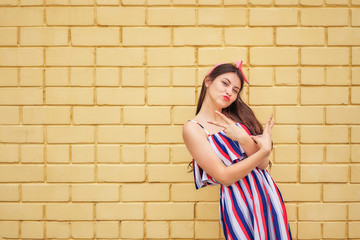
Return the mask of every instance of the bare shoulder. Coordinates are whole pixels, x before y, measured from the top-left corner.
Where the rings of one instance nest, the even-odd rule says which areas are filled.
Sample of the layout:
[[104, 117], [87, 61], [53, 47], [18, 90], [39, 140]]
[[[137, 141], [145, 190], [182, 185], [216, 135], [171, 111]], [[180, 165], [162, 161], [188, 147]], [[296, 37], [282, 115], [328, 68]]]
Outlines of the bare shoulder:
[[183, 136], [183, 138], [185, 142], [191, 139], [193, 140], [195, 139], [202, 138], [205, 136], [204, 132], [199, 125], [191, 121], [187, 121], [183, 126], [182, 132]]

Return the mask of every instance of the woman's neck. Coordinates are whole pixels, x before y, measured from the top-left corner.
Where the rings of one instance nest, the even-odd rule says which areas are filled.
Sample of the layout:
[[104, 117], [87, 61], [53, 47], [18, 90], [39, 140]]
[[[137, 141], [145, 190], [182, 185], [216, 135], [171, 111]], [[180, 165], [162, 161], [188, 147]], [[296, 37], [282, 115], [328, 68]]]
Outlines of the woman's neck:
[[218, 110], [216, 111], [222, 112], [222, 109], [216, 106], [206, 97], [205, 98], [201, 108], [198, 114], [197, 115], [203, 119], [206, 120], [204, 119], [211, 121], [221, 121], [221, 117], [218, 116], [215, 111]]

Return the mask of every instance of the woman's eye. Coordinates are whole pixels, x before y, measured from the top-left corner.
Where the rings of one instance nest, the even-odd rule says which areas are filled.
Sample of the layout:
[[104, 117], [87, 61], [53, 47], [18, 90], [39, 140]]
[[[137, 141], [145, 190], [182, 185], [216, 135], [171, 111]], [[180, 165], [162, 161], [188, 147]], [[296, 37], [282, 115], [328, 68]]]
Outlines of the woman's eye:
[[225, 85], [226, 85], [228, 84], [224, 81], [221, 82]]
[[233, 89], [234, 93], [238, 94], [237, 93], [237, 90]]

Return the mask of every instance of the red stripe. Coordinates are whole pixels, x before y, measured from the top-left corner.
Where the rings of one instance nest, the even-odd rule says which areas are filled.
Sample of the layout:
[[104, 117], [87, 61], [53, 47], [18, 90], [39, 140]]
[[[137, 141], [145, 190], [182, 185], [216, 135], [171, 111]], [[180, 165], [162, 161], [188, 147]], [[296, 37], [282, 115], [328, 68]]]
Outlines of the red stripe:
[[233, 149], [228, 140], [221, 135], [219, 134], [220, 137], [223, 141], [227, 147], [237, 158], [241, 158], [241, 157], [237, 152], [237, 151]]
[[[217, 149], [221, 154], [223, 157], [230, 161], [231, 164], [232, 162], [229, 156], [223, 151], [219, 145], [218, 146], [214, 140], [213, 142]], [[214, 138], [214, 136], [211, 136], [211, 138]]]
[[[278, 189], [275, 185], [276, 192], [277, 194], [282, 207], [283, 213], [283, 218], [286, 230], [286, 231], [288, 238], [289, 240], [290, 238], [289, 232], [288, 230], [289, 228], [288, 223], [287, 214], [284, 202], [281, 199], [281, 197], [278, 191]], [[273, 183], [275, 184], [274, 180], [272, 178]]]
[[[256, 222], [258, 228], [258, 232], [260, 229], [258, 221], [257, 212], [255, 206], [255, 201], [253, 196], [252, 198], [253, 206], [253, 210]], [[252, 173], [252, 172], [250, 172], [250, 173], [253, 178]], [[256, 185], [254, 182], [255, 187], [256, 189]], [[258, 234], [260, 234], [259, 231]], [[251, 195], [252, 197], [252, 192]], [[259, 237], [260, 239], [260, 236]]]
[[[229, 235], [229, 229], [225, 219], [224, 207], [222, 207], [223, 221], [224, 224], [227, 230], [227, 236], [225, 236], [226, 238], [230, 237], [232, 239], [231, 235]], [[223, 185], [221, 185], [221, 194], [220, 199], [221, 197], [220, 201], [222, 201], [223, 197]]]
[[[266, 225], [265, 221], [264, 214], [262, 214], [264, 211], [264, 205], [262, 201], [262, 199], [260, 195], [260, 193], [255, 180], [254, 181], [255, 189], [256, 189], [258, 196], [257, 200], [258, 199], [259, 200], [261, 211], [260, 210], [261, 217], [263, 224], [263, 225], [265, 228], [266, 231]], [[253, 172], [250, 173], [253, 175], [254, 175]], [[254, 176], [252, 177], [255, 178]]]

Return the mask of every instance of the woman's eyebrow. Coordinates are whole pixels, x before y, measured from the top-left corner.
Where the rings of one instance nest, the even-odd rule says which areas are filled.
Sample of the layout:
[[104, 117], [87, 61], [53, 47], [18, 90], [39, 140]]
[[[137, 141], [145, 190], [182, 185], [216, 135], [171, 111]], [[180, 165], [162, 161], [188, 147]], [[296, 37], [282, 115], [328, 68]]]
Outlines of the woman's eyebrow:
[[[231, 82], [228, 78], [224, 77], [224, 79], [228, 80], [229, 83], [231, 83]], [[236, 86], [233, 88], [237, 88], [240, 89], [240, 88]]]

